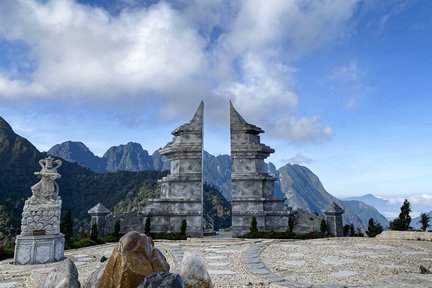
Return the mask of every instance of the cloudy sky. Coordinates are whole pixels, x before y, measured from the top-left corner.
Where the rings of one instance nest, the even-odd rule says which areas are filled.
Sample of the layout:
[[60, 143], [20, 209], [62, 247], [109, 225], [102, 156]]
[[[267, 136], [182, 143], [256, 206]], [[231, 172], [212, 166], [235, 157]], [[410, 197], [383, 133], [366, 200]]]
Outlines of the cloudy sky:
[[432, 1], [424, 0], [253, 0], [247, 1], [221, 0], [207, 1], [197, 0], [149, 1], [60, 0], [50, 1], [19, 0], [0, 2], [0, 116], [10, 123], [17, 133], [27, 138], [41, 151], [68, 140], [84, 142], [99, 157], [110, 147], [132, 141], [140, 143], [151, 153], [171, 140], [170, 132], [191, 118], [201, 99], [205, 104], [205, 149], [213, 154], [229, 154], [229, 99], [246, 120], [261, 127], [266, 131], [261, 140], [277, 150], [270, 160], [278, 167], [290, 162], [305, 165], [318, 175], [329, 192], [340, 197], [370, 193], [390, 197], [417, 197], [432, 200], [432, 115]]

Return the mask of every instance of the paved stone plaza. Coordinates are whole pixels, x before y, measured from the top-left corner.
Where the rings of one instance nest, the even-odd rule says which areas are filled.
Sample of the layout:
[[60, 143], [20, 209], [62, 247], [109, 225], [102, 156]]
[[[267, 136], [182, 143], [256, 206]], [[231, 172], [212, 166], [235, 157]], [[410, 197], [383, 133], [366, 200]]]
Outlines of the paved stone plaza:
[[[381, 287], [432, 287], [432, 275], [419, 274], [421, 264], [429, 269], [432, 265], [432, 242], [424, 241], [408, 241], [382, 240], [363, 238], [333, 238], [302, 241], [298, 240], [276, 240], [213, 238], [205, 238], [182, 241], [156, 241], [156, 245], [166, 256], [172, 270], [176, 270], [185, 251], [192, 251], [205, 261], [215, 287]], [[0, 288], [21, 287], [37, 287], [37, 283], [57, 263], [25, 266], [11, 265], [12, 259], [0, 261]], [[65, 251], [65, 256], [73, 260], [78, 268], [81, 284], [85, 281], [93, 270], [98, 268], [100, 256], [109, 257], [115, 244], [105, 244], [105, 245]]]

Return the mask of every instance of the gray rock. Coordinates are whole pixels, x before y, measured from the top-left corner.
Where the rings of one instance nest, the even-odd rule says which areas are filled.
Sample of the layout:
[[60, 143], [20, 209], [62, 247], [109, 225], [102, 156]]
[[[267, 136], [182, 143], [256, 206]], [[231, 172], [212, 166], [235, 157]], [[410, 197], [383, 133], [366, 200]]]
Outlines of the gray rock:
[[423, 274], [432, 274], [432, 272], [422, 265], [420, 265], [420, 273]]
[[142, 283], [136, 288], [185, 288], [184, 283], [180, 275], [176, 273], [162, 272], [156, 272], [158, 273], [153, 273], [149, 275], [145, 278], [143, 283]]
[[49, 288], [79, 288], [81, 287], [80, 283], [78, 279], [78, 271], [74, 263], [70, 259], [66, 259], [58, 264], [51, 272], [49, 272], [46, 278], [45, 283], [42, 287]]
[[180, 274], [185, 284], [185, 288], [208, 288], [213, 287], [210, 276], [202, 260], [194, 254], [190, 252], [185, 252], [183, 258], [182, 263], [180, 269]]
[[102, 263], [106, 261], [107, 259], [108, 261], [108, 258], [104, 256], [103, 255], [100, 259], [101, 264]]
[[108, 262], [106, 261], [104, 261], [89, 277], [83, 286], [83, 288], [97, 288], [99, 287], [100, 279], [103, 273]]

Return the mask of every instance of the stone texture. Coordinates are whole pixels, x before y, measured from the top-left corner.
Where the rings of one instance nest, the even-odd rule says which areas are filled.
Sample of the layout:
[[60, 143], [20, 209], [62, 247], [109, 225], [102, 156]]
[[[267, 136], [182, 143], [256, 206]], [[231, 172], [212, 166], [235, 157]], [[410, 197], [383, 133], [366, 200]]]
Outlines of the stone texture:
[[231, 178], [232, 186], [232, 225], [233, 237], [248, 233], [251, 225], [252, 217], [255, 216], [257, 221], [258, 231], [286, 231], [288, 224], [288, 216], [291, 214], [287, 207], [283, 205], [285, 198], [274, 198], [274, 183], [276, 179], [268, 173], [267, 166], [264, 161], [275, 150], [259, 142], [261, 141], [259, 134], [264, 132], [262, 129], [252, 124], [247, 123], [243, 117], [235, 110], [230, 101], [230, 119], [232, 174]]
[[101, 264], [94, 272], [93, 270], [93, 272], [86, 281], [83, 286], [83, 288], [98, 288], [100, 283], [100, 280], [105, 270], [105, 268], [108, 262], [106, 261], [102, 263]]
[[213, 287], [209, 274], [202, 260], [193, 253], [189, 252], [185, 252], [183, 258], [180, 270], [179, 272], [185, 283], [185, 287], [190, 288], [208, 288]]
[[52, 270], [47, 276], [45, 283], [42, 287], [49, 288], [80, 288], [80, 283], [78, 280], [78, 272], [77, 268], [73, 262], [69, 259], [65, 259], [65, 260], [59, 263], [57, 267]]
[[203, 237], [203, 194], [202, 171], [203, 141], [203, 119], [204, 105], [202, 101], [192, 120], [188, 123], [180, 126], [172, 132], [174, 136], [173, 142], [166, 147], [160, 150], [160, 155], [165, 156], [170, 162], [170, 174], [160, 180], [161, 192], [160, 198], [149, 199], [148, 204], [143, 212], [146, 217], [150, 217], [152, 232], [180, 232], [181, 223], [184, 218], [187, 222], [187, 228], [186, 235], [194, 237]]
[[39, 161], [42, 171], [33, 173], [42, 179], [39, 182], [31, 187], [32, 196], [26, 200], [23, 210], [21, 224], [21, 233], [16, 239], [14, 262], [16, 264], [40, 264], [54, 262], [62, 260], [64, 255], [64, 235], [60, 233], [60, 217], [62, 200], [59, 195], [59, 188], [55, 180], [62, 176], [56, 170], [62, 165], [61, 161], [49, 157]]
[[337, 237], [343, 237], [343, 227], [342, 214], [344, 213], [344, 209], [342, 208], [333, 201], [323, 212], [326, 216], [327, 227], [327, 231], [329, 235]]
[[176, 273], [162, 272], [157, 272], [149, 275], [145, 278], [144, 282], [137, 287], [138, 288], [185, 288], [184, 283], [180, 275]]
[[146, 276], [154, 272], [168, 272], [170, 268], [165, 258], [159, 250], [155, 248], [152, 239], [135, 231], [131, 231], [121, 238], [114, 249], [112, 254], [107, 263], [101, 278], [99, 287], [116, 287], [120, 288], [135, 287], [142, 283]]

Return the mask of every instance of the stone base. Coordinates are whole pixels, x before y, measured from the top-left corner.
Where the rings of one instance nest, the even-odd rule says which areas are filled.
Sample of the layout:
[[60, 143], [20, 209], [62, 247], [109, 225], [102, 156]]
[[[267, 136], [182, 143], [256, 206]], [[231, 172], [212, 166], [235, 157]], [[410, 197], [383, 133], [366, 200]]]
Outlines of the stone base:
[[64, 237], [63, 233], [58, 235], [52, 235], [30, 236], [17, 236], [15, 244], [14, 264], [22, 265], [39, 264], [43, 264], [61, 261], [64, 257]]

